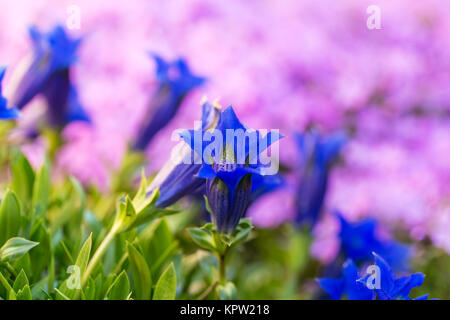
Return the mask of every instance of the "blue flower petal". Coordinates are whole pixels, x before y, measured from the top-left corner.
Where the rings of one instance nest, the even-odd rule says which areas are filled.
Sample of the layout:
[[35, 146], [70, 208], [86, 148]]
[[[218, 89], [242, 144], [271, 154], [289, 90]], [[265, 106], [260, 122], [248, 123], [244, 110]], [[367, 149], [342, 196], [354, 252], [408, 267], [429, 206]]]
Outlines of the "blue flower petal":
[[11, 120], [16, 119], [21, 115], [16, 107], [9, 107], [8, 109], [8, 103], [6, 99], [2, 95], [2, 82], [6, 71], [6, 67], [2, 66], [1, 68], [0, 66], [0, 119], [5, 120]]
[[417, 287], [423, 284], [425, 277], [426, 276], [422, 273], [415, 273], [408, 276], [402, 277], [395, 280], [395, 288], [392, 293], [393, 296], [399, 297], [405, 299], [409, 298], [410, 290], [411, 292], [412, 288]]
[[317, 281], [324, 291], [328, 293], [333, 300], [340, 300], [343, 294], [345, 286], [344, 279], [341, 278], [337, 279], [327, 278], [323, 278], [321, 279], [317, 279]]
[[353, 261], [349, 259], [344, 264], [341, 278], [337, 279], [323, 278], [325, 279], [318, 279], [318, 282], [325, 291], [330, 295], [332, 299], [339, 300], [345, 296], [350, 300], [373, 300], [373, 295], [372, 291], [366, 288], [362, 279], [358, 280], [359, 276], [357, 267]]
[[398, 270], [403, 270], [407, 269], [411, 252], [410, 246], [393, 241], [388, 241], [377, 238], [376, 231], [378, 224], [374, 219], [365, 219], [352, 223], [346, 221], [342, 215], [338, 212], [335, 213], [339, 219], [341, 227], [339, 234], [342, 252], [348, 257], [352, 259], [358, 263], [366, 261], [372, 258], [372, 252], [376, 252], [381, 255], [386, 260], [388, 264], [394, 267]]

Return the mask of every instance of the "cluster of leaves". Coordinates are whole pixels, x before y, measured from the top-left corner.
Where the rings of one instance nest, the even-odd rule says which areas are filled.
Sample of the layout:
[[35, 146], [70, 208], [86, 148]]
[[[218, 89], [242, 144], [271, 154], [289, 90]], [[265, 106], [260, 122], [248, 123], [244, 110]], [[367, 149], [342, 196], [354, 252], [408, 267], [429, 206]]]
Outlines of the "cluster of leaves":
[[[174, 215], [175, 210], [155, 208], [154, 203], [158, 196], [158, 190], [148, 197], [146, 193], [147, 181], [144, 174], [134, 197], [127, 195], [132, 192], [132, 183], [127, 180], [127, 194], [120, 187], [108, 195], [92, 188], [86, 190], [75, 178], [71, 177], [51, 181], [51, 168], [48, 159], [39, 170], [34, 170], [27, 159], [21, 152], [14, 150], [1, 162], [8, 172], [8, 177], [3, 180], [0, 210], [0, 299], [130, 299], [285, 298], [295, 298], [298, 291], [296, 275], [306, 266], [308, 236], [295, 232], [291, 227], [270, 231], [253, 231], [258, 237], [250, 237], [248, 243], [243, 243], [249, 236], [253, 228], [249, 219], [242, 219], [234, 233], [230, 235], [219, 234], [212, 223], [206, 223], [202, 228], [194, 228], [202, 223], [198, 213], [204, 210], [194, 202], [186, 210]], [[220, 272], [219, 259], [227, 253], [227, 268], [224, 283], [218, 282]], [[119, 171], [120, 181], [124, 181], [125, 175]], [[249, 250], [251, 254], [242, 255], [243, 250]], [[279, 271], [288, 265], [289, 271]], [[137, 180], [130, 174], [128, 180]]]
[[[51, 168], [48, 159], [38, 170], [34, 170], [24, 155], [16, 150], [0, 155], [0, 165], [7, 174], [1, 179], [0, 228], [0, 299], [112, 299], [116, 300], [135, 299], [307, 299], [316, 298], [323, 294], [314, 279], [326, 269], [309, 256], [310, 233], [287, 224], [274, 229], [254, 229], [248, 219], [242, 219], [234, 233], [229, 235], [219, 234], [211, 222], [198, 229], [206, 215], [202, 207], [193, 202], [184, 211], [179, 207], [161, 210], [153, 206], [159, 191], [146, 195], [147, 180], [142, 175], [140, 187], [134, 193], [131, 180], [137, 181], [135, 176], [129, 175], [125, 195], [123, 188], [115, 188], [115, 192], [104, 194], [92, 188], [85, 189], [73, 176], [51, 181]], [[428, 244], [420, 243], [422, 253], [413, 263], [427, 272], [427, 282], [415, 294], [434, 292], [445, 298], [448, 294], [448, 286], [442, 276], [450, 265], [446, 255]], [[220, 259], [226, 255], [226, 270], [220, 280]], [[117, 173], [121, 182], [125, 180], [130, 168], [126, 168], [127, 174]]]
[[[71, 178], [52, 185], [50, 178], [50, 164], [47, 160], [39, 170], [34, 171], [25, 156], [18, 151], [14, 151], [9, 160], [10, 179], [1, 198], [0, 213], [0, 299], [175, 299], [177, 283], [176, 269], [180, 267], [180, 259], [175, 259], [179, 249], [178, 244], [168, 223], [163, 217], [176, 211], [157, 209], [153, 204], [158, 195], [156, 191], [150, 198], [145, 195], [146, 180], [142, 179], [141, 187], [132, 201], [128, 195], [119, 198], [115, 216], [105, 213], [116, 202], [111, 196], [105, 203], [105, 197], [99, 197], [94, 190], [87, 195], [77, 179]], [[105, 248], [104, 256], [99, 256], [98, 263], [94, 263], [88, 276], [87, 269], [109, 233], [112, 242]], [[98, 210], [103, 216], [88, 210], [88, 203]]]

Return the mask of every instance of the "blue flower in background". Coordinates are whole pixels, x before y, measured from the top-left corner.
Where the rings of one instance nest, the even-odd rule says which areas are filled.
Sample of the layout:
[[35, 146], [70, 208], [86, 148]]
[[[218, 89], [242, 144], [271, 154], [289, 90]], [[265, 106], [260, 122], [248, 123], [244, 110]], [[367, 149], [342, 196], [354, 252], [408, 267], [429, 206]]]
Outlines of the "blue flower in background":
[[19, 112], [17, 108], [16, 107], [12, 107], [8, 108], [7, 106], [7, 102], [6, 98], [3, 97], [2, 92], [2, 82], [6, 71], [6, 67], [0, 67], [0, 119], [5, 120], [10, 120], [15, 119], [19, 117]]
[[334, 300], [339, 300], [345, 297], [350, 300], [371, 300], [375, 297], [374, 293], [363, 284], [357, 281], [360, 277], [357, 267], [353, 261], [349, 258], [344, 264], [341, 277], [337, 279], [329, 278], [325, 278], [317, 279], [317, 281], [324, 291], [328, 293], [330, 297]]
[[158, 55], [153, 54], [152, 56], [155, 61], [157, 66], [156, 71], [156, 77], [159, 83], [157, 90], [150, 103], [147, 114], [142, 122], [135, 142], [133, 148], [136, 150], [145, 150], [157, 132], [164, 128], [176, 114], [181, 104], [188, 93], [193, 89], [203, 84], [206, 79], [192, 74], [184, 60], [180, 59], [170, 63], [166, 61]]
[[376, 252], [384, 257], [389, 264], [393, 266], [395, 270], [406, 270], [409, 266], [409, 261], [411, 254], [411, 249], [409, 245], [402, 244], [392, 240], [382, 240], [377, 237], [376, 232], [378, 224], [374, 219], [365, 219], [354, 223], [350, 223], [342, 217], [341, 213], [336, 213], [340, 221], [341, 227], [339, 235], [341, 243], [341, 249], [347, 258], [353, 259], [357, 263], [366, 261], [372, 259], [372, 252]]
[[[379, 288], [376, 287], [376, 281], [371, 281], [370, 277], [374, 277], [374, 275], [368, 275], [358, 280], [358, 282], [368, 287], [368, 283], [370, 283], [376, 288], [372, 289], [377, 295], [378, 299], [383, 300], [410, 300], [409, 294], [412, 288], [420, 286], [424, 282], [425, 276], [423, 273], [414, 273], [410, 275], [398, 278], [388, 263], [380, 256], [376, 253], [372, 253], [375, 259], [375, 264], [379, 269]], [[429, 296], [427, 295], [416, 298], [415, 300], [426, 300]]]
[[[251, 202], [252, 186], [252, 176], [265, 174], [267, 167], [258, 161], [260, 153], [282, 137], [278, 133], [270, 132], [264, 137], [257, 131], [251, 131], [255, 139], [243, 140], [239, 140], [238, 136], [233, 136], [231, 142], [226, 133], [249, 132], [238, 119], [231, 106], [230, 106], [221, 113], [216, 130], [220, 135], [221, 141], [212, 141], [219, 144], [219, 150], [213, 150], [209, 159], [205, 159], [197, 176], [206, 179], [206, 195], [211, 210], [213, 223], [217, 226], [218, 231], [222, 233], [229, 233], [233, 231], [246, 212]], [[204, 157], [203, 150], [207, 150], [210, 145], [210, 140], [203, 138], [203, 132], [196, 130], [189, 130], [181, 133], [182, 137], [198, 155]], [[199, 136], [203, 139], [200, 143], [195, 143], [195, 137]], [[218, 135], [210, 139], [219, 139]]]
[[[196, 176], [201, 168], [201, 164], [196, 164], [196, 159], [200, 157], [183, 141], [175, 147], [174, 153], [180, 157], [176, 159], [169, 159], [165, 166], [160, 170], [148, 189], [147, 193], [150, 194], [157, 188], [159, 188], [160, 196], [156, 203], [157, 206], [164, 207], [171, 205], [186, 195], [192, 195], [199, 192], [204, 189], [205, 184], [205, 180]], [[220, 106], [211, 104], [206, 101], [202, 107], [202, 131], [214, 128], [217, 124], [220, 112]], [[191, 163], [183, 163], [184, 157], [190, 157]]]
[[69, 38], [62, 26], [57, 26], [48, 33], [42, 33], [35, 27], [30, 27], [29, 32], [33, 45], [33, 50], [31, 59], [23, 72], [20, 76], [11, 101], [20, 109], [24, 107], [37, 95], [41, 94], [45, 97], [47, 104], [47, 117], [50, 125], [57, 128], [61, 128], [68, 123], [72, 121], [89, 121], [89, 117], [80, 105], [75, 88], [70, 80], [70, 68], [77, 60], [76, 52], [82, 39], [73, 39]]
[[322, 136], [316, 131], [312, 130], [296, 136], [297, 143], [300, 151], [300, 159], [301, 163], [300, 170], [299, 183], [296, 195], [296, 203], [297, 215], [296, 222], [300, 225], [306, 225], [312, 227], [317, 221], [321, 212], [327, 188], [329, 172], [331, 164], [337, 157], [341, 149], [347, 140], [347, 137], [343, 134], [339, 133], [326, 137]]

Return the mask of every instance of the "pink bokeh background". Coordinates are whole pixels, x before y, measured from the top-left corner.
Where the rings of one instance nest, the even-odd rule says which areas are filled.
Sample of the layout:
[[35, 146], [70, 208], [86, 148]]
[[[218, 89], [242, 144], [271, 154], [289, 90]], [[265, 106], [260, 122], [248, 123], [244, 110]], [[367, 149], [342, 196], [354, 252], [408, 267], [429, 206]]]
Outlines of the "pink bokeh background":
[[[133, 137], [156, 86], [153, 63], [146, 52], [154, 51], [170, 59], [184, 56], [194, 72], [210, 79], [206, 85], [188, 96], [173, 121], [157, 135], [147, 151], [149, 170], [156, 171], [163, 165], [176, 141], [169, 141], [175, 128], [191, 128], [200, 115], [200, 100], [205, 95], [212, 100], [219, 98], [223, 107], [232, 104], [242, 122], [253, 128], [277, 128], [287, 137], [280, 144], [280, 159], [293, 168], [296, 164], [296, 149], [291, 137], [293, 132], [304, 130], [308, 124], [315, 123], [326, 133], [343, 129], [353, 133], [352, 138], [344, 150], [342, 162], [333, 170], [326, 202], [326, 212], [338, 207], [350, 220], [366, 216], [376, 216], [388, 227], [401, 226], [415, 239], [430, 237], [434, 244], [450, 252], [450, 71], [450, 2], [443, 0], [418, 1], [312, 0], [269, 1], [265, 0], [235, 1], [196, 0], [190, 1], [103, 0], [89, 1], [0, 1], [2, 27], [0, 31], [0, 63], [10, 67], [4, 84], [7, 92], [9, 75], [30, 49], [26, 26], [34, 24], [46, 30], [58, 23], [66, 24], [68, 6], [75, 4], [81, 9], [81, 30], [70, 30], [73, 35], [85, 37], [73, 75], [82, 103], [92, 116], [94, 125], [90, 127], [79, 123], [69, 124], [64, 133], [69, 142], [58, 154], [57, 167], [74, 175], [87, 184], [94, 184], [106, 191], [109, 187], [111, 173], [119, 167], [128, 143]], [[292, 184], [261, 199], [251, 207], [250, 215], [259, 227], [271, 227], [293, 218], [294, 179]], [[336, 222], [330, 215], [326, 215], [315, 230], [316, 240], [312, 248], [314, 255], [323, 260], [331, 260], [337, 249]], [[381, 30], [368, 30], [366, 7], [376, 3], [381, 9]], [[26, 146], [25, 150], [38, 162], [42, 154], [37, 146]]]

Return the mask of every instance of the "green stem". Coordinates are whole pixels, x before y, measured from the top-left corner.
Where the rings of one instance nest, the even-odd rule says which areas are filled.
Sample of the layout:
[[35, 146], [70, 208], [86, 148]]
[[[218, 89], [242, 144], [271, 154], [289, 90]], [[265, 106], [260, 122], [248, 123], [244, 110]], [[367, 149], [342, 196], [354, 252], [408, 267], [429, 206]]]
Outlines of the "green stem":
[[218, 284], [218, 281], [216, 281], [208, 287], [197, 299], [198, 300], [203, 300], [207, 298], [209, 294], [213, 291]]
[[128, 258], [128, 254], [127, 252], [123, 254], [123, 255], [117, 264], [115, 270], [114, 268], [114, 273], [117, 274], [119, 274], [121, 272], [122, 268], [122, 266]]
[[13, 278], [16, 278], [17, 275], [15, 270], [8, 261], [4, 265], [5, 269], [11, 274]]
[[12, 288], [6, 279], [0, 271], [0, 282], [7, 291], [8, 293], [11, 289], [12, 291]]
[[83, 275], [82, 282], [82, 287], [84, 287], [85, 283], [86, 283], [97, 264], [105, 253], [107, 249], [110, 244], [114, 239], [117, 233], [118, 229], [114, 224], [112, 228], [110, 231], [97, 249], [89, 263]]
[[218, 256], [219, 277], [219, 284], [224, 285], [226, 282], [226, 276], [225, 259], [226, 255], [224, 254], [222, 254]]

